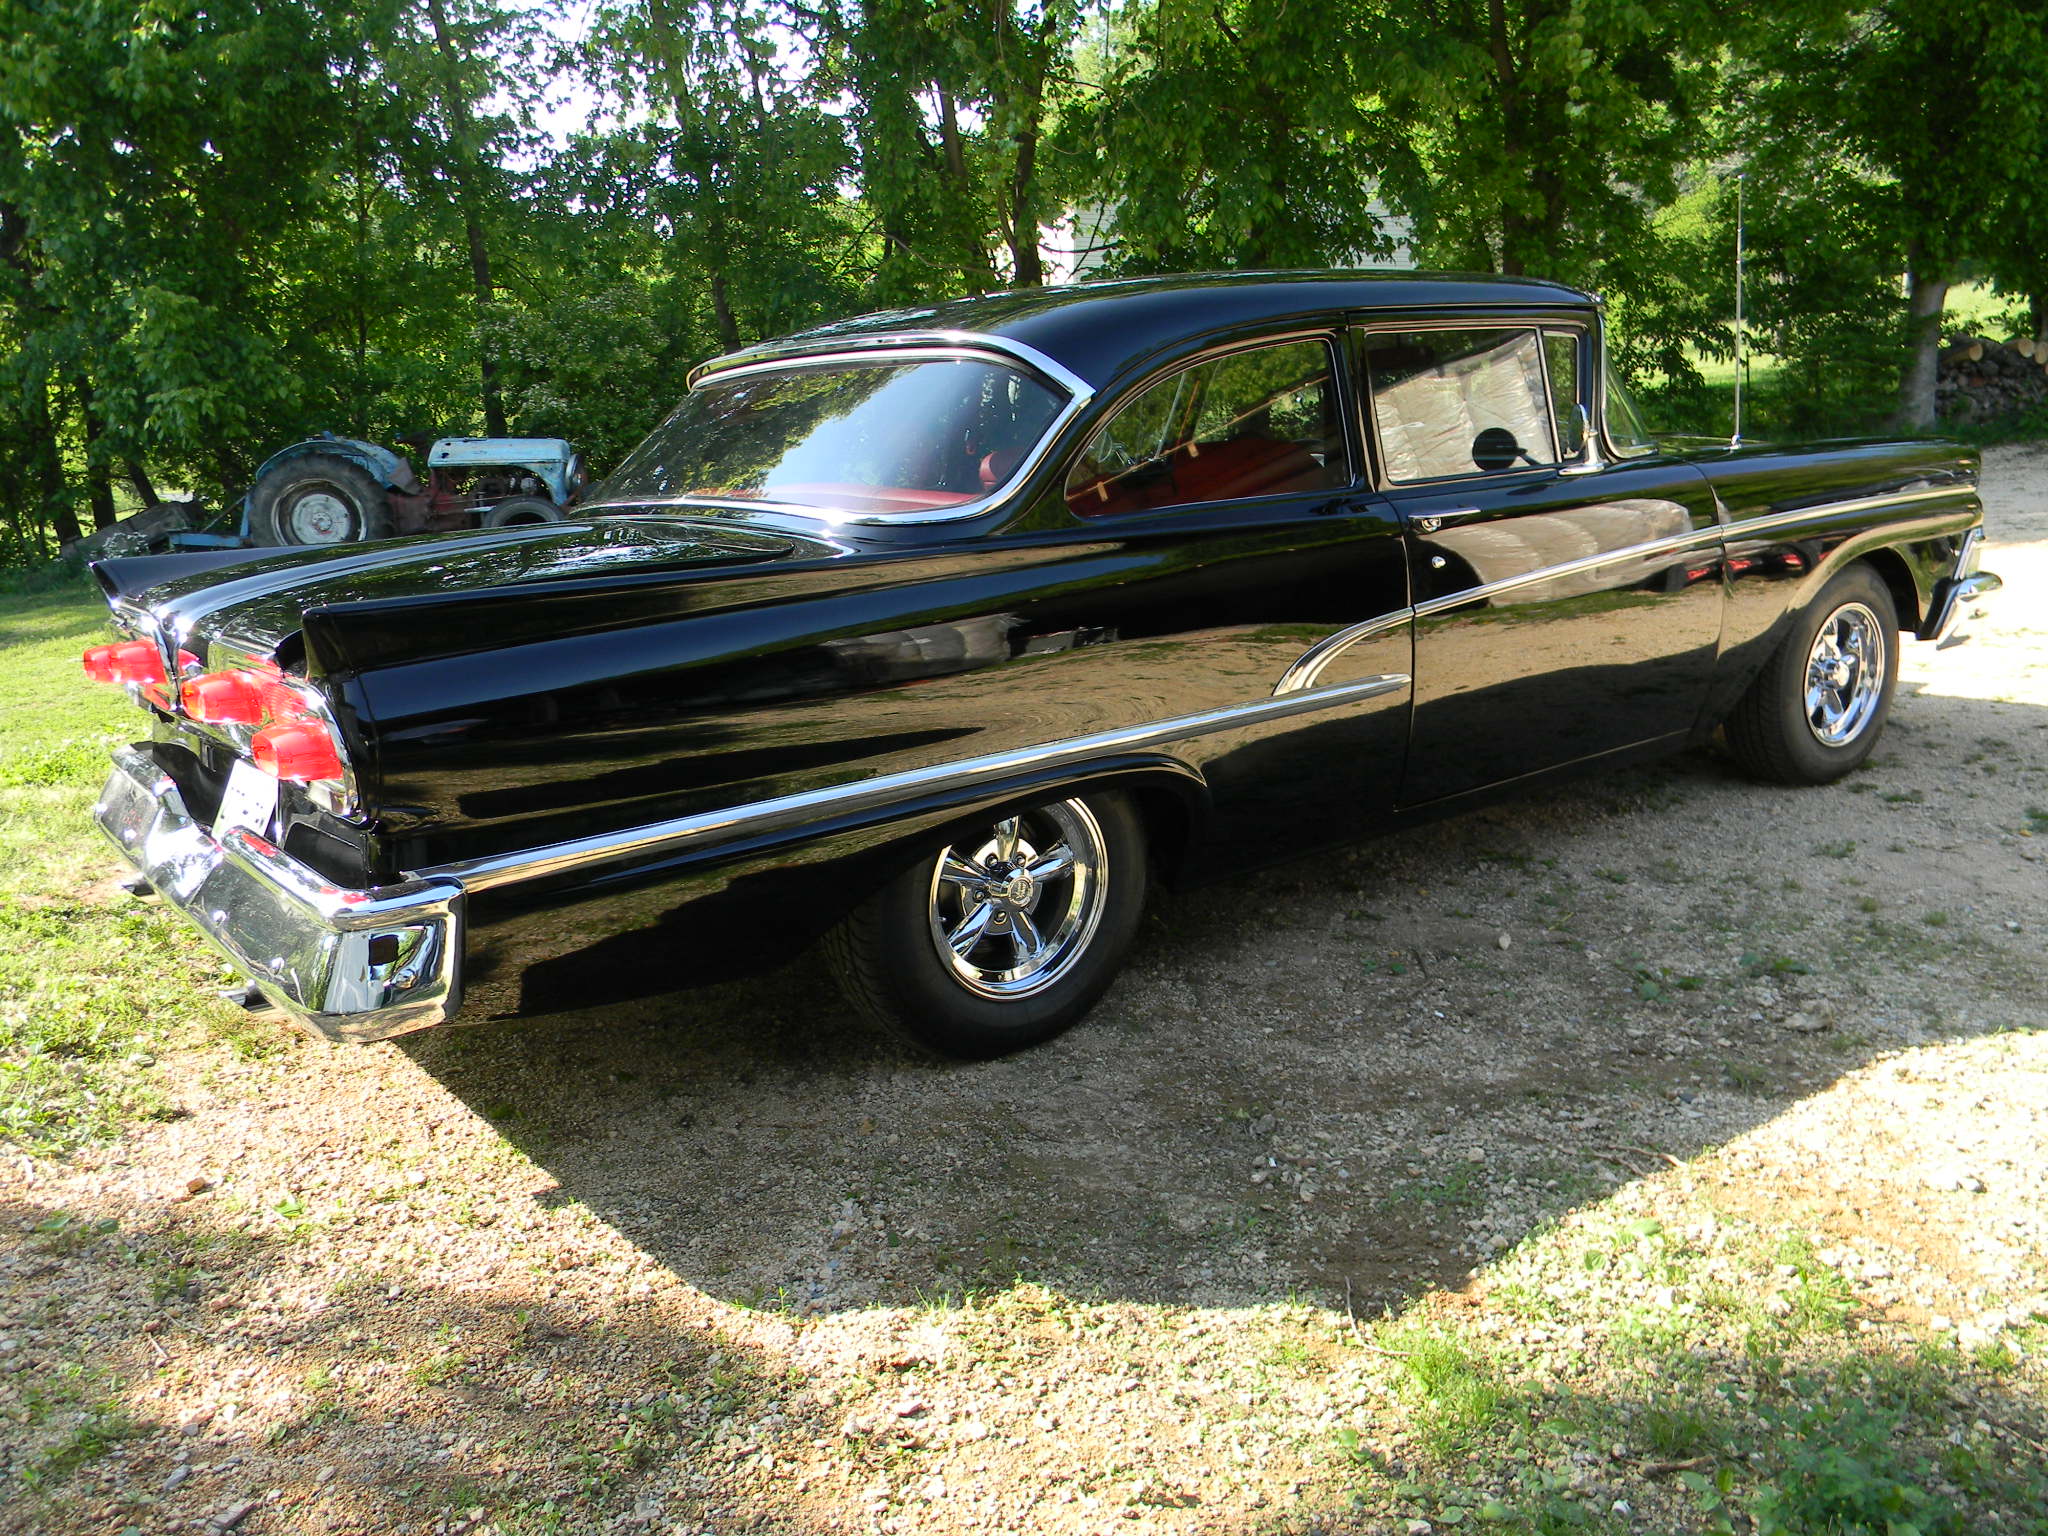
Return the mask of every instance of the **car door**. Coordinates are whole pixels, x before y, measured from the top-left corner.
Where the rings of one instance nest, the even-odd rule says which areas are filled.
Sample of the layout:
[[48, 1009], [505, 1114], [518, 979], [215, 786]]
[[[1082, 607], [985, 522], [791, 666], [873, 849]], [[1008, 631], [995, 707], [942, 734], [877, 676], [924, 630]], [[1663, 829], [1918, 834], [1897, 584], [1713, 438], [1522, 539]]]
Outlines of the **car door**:
[[[1094, 595], [1087, 622], [1121, 638], [1109, 657], [1120, 697], [1173, 699], [1174, 709], [1268, 707], [1298, 695], [1298, 711], [1191, 743], [1217, 810], [1206, 847], [1223, 862], [1252, 862], [1357, 833], [1374, 801], [1390, 806], [1407, 737], [1407, 558], [1397, 520], [1370, 487], [1355, 438], [1339, 329], [1235, 343], [1154, 375], [1107, 409], [1068, 471], [1061, 491], [1080, 540], [1111, 540], [1130, 579]], [[1374, 777], [1361, 794], [1359, 762], [1374, 764]], [[1374, 690], [1353, 702], [1342, 695], [1355, 686]]]
[[1652, 459], [1605, 463], [1581, 426], [1591, 415], [1596, 337], [1588, 321], [1506, 320], [1371, 325], [1360, 335], [1365, 407], [1380, 485], [1403, 525], [1415, 602], [1413, 718], [1399, 804], [1412, 807], [1570, 762], [1684, 736], [1703, 707], [1719, 640], [1722, 598], [1717, 511], [1709, 484], [1690, 466]]

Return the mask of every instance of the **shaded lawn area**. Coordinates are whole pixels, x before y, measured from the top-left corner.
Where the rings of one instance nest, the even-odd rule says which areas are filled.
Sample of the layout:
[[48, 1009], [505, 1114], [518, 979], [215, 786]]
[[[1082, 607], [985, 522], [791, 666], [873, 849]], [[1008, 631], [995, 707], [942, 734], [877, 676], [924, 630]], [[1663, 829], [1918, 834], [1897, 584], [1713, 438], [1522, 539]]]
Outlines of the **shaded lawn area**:
[[91, 823], [91, 806], [106, 775], [108, 749], [137, 725], [138, 713], [119, 689], [89, 683], [78, 666], [80, 651], [109, 637], [103, 605], [87, 579], [57, 570], [0, 585], [0, 1138], [34, 1152], [62, 1152], [87, 1139], [111, 1136], [132, 1118], [166, 1112], [146, 1072], [157, 1049], [195, 1030], [232, 1029], [238, 1021], [213, 993], [229, 979], [179, 920], [159, 907], [138, 904], [108, 885], [119, 863]]

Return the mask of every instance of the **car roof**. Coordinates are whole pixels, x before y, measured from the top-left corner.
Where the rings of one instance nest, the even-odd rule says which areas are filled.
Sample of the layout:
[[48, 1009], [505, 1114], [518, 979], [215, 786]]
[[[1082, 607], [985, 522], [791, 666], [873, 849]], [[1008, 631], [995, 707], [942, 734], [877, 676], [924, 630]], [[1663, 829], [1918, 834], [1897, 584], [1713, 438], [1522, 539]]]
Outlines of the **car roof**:
[[849, 318], [778, 339], [704, 364], [698, 374], [787, 353], [811, 352], [942, 333], [986, 335], [1029, 347], [1096, 388], [1162, 350], [1211, 334], [1347, 311], [1381, 309], [1587, 307], [1599, 302], [1584, 292], [1541, 279], [1395, 270], [1216, 273], [1117, 279], [1005, 291]]

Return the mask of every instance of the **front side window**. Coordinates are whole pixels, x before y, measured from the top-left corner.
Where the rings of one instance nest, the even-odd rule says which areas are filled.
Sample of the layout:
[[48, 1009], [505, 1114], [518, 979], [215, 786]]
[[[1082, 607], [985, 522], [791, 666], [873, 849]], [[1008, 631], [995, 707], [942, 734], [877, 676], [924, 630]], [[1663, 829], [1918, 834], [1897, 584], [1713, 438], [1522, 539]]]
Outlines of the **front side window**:
[[1337, 488], [1350, 483], [1328, 343], [1307, 341], [1254, 348], [1180, 370], [1143, 390], [1099, 427], [1068, 476], [1067, 503], [1076, 515], [1090, 518], [1159, 508]]
[[1564, 459], [1577, 459], [1585, 449], [1583, 426], [1579, 413], [1578, 373], [1580, 338], [1577, 333], [1545, 331], [1542, 336], [1549, 373], [1549, 390], [1552, 422], [1556, 440]]
[[1008, 481], [1058, 416], [1065, 397], [1028, 374], [996, 360], [976, 358], [917, 360], [880, 356], [867, 360], [781, 368], [705, 380], [599, 487], [587, 507], [622, 506], [696, 499], [756, 501], [852, 512], [907, 512], [961, 505], [993, 492]]
[[1655, 453], [1659, 447], [1656, 439], [1646, 424], [1633, 397], [1619, 381], [1610, 377], [1605, 384], [1605, 418], [1608, 437], [1616, 453], [1623, 457], [1635, 457]]
[[1389, 481], [1399, 483], [1557, 464], [1559, 459], [1549, 397], [1546, 352], [1536, 329], [1487, 328], [1380, 333], [1367, 337], [1366, 358], [1371, 403]]

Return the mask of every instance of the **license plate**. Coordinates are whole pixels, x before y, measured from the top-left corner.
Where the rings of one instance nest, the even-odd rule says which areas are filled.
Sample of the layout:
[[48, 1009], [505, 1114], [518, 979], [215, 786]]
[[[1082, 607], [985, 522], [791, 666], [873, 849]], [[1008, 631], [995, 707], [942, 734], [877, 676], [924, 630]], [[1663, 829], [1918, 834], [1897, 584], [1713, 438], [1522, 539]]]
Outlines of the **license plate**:
[[216, 840], [232, 827], [242, 828], [268, 840], [278, 798], [278, 781], [245, 761], [237, 761], [231, 770], [213, 828]]

